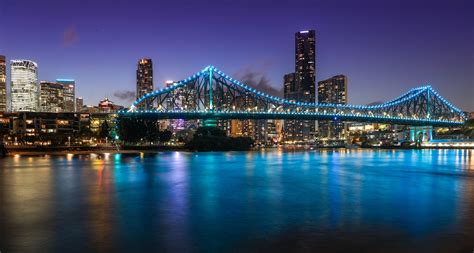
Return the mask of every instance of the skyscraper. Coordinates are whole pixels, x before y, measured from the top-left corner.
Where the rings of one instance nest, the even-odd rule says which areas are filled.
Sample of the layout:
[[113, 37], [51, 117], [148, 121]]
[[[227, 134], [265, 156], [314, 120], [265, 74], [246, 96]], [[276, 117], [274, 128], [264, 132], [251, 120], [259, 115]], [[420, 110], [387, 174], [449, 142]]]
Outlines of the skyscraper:
[[[346, 76], [342, 75], [337, 75], [325, 80], [318, 82], [318, 103], [347, 104], [347, 80]], [[345, 124], [336, 118], [331, 121], [318, 121], [318, 127], [319, 135], [320, 139], [330, 142], [337, 142], [344, 141], [345, 128], [346, 128]]]
[[315, 48], [315, 30], [310, 30], [308, 31], [300, 31], [295, 34], [295, 63], [296, 85], [296, 90], [298, 93], [296, 99], [300, 101], [309, 102], [316, 102], [315, 98], [316, 91], [315, 86], [316, 70], [315, 63], [316, 59]]
[[0, 56], [0, 112], [5, 112], [7, 109], [7, 101], [6, 82], [6, 75], [7, 77], [6, 70], [6, 60], [5, 56], [1, 55]]
[[[316, 71], [315, 62], [316, 58], [315, 47], [315, 31], [313, 30], [295, 32], [295, 73], [285, 75], [284, 80], [284, 84], [285, 98], [290, 100], [315, 103], [316, 99], [315, 79]], [[286, 141], [306, 142], [314, 140], [316, 121], [304, 120], [290, 120], [285, 122], [285, 129]]]
[[295, 97], [296, 90], [295, 73], [289, 73], [285, 75], [284, 75], [283, 79], [284, 83], [284, 98], [289, 100], [293, 100]]
[[40, 84], [40, 94], [39, 111], [44, 112], [63, 112], [65, 104], [64, 101], [64, 88], [62, 84], [53, 82], [41, 81]]
[[[304, 122], [295, 120], [285, 120], [284, 127], [284, 137], [285, 141], [289, 142], [300, 141], [303, 139], [303, 129], [299, 126]], [[291, 101], [295, 101], [298, 96], [297, 91], [295, 73], [291, 73], [284, 75], [283, 82], [284, 80], [284, 98]]]
[[[137, 76], [136, 97], [137, 99], [150, 92], [153, 91], [153, 69], [152, 60], [147, 58], [143, 58], [139, 60], [137, 70]], [[153, 105], [151, 101], [146, 101], [144, 105], [140, 105], [140, 108], [144, 109], [148, 108], [152, 109]]]
[[63, 85], [64, 101], [64, 112], [74, 112], [76, 111], [75, 104], [75, 80], [71, 79], [56, 79], [56, 82], [61, 84]]
[[13, 112], [22, 111], [38, 111], [39, 99], [38, 69], [37, 63], [29, 60], [10, 60], [11, 74], [11, 108]]

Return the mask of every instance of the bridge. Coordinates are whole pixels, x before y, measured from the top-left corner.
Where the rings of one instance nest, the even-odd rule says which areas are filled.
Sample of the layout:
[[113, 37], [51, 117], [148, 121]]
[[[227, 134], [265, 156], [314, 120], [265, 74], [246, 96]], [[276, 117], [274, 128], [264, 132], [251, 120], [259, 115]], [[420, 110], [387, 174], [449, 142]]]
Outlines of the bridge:
[[446, 127], [462, 125], [467, 118], [463, 112], [445, 99], [429, 85], [411, 89], [406, 93], [394, 99], [384, 103], [375, 105], [355, 105], [345, 104], [311, 103], [284, 99], [264, 93], [234, 79], [212, 66], [208, 66], [199, 72], [183, 80], [173, 83], [167, 87], [149, 93], [136, 100], [130, 107], [119, 112], [120, 117], [135, 117], [157, 119], [237, 119], [241, 120], [252, 119], [324, 120], [335, 120], [357, 122], [363, 122], [384, 123], [401, 125]]

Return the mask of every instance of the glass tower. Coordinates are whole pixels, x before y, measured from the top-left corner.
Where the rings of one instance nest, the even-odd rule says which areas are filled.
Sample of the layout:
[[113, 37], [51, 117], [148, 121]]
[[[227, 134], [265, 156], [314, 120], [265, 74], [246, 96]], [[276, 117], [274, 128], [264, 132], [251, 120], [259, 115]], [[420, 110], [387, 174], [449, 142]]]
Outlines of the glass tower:
[[38, 67], [36, 63], [32, 61], [28, 60], [10, 60], [11, 74], [11, 108], [13, 112], [22, 111], [38, 111], [39, 101]]
[[[318, 103], [347, 104], [347, 77], [343, 75], [337, 75], [325, 80], [318, 82]], [[336, 118], [332, 119], [334, 120], [328, 121], [326, 120], [318, 122], [318, 128], [320, 140], [328, 142], [331, 144], [337, 144], [337, 143], [345, 140], [345, 124]]]
[[[316, 68], [315, 63], [316, 57], [315, 42], [316, 44], [315, 31], [313, 30], [295, 32], [295, 73], [284, 75], [284, 86], [285, 98], [289, 100], [314, 103], [316, 100], [315, 78], [316, 72]], [[310, 142], [314, 140], [316, 129], [315, 121], [309, 120], [287, 120], [285, 123], [285, 129], [286, 141], [295, 142]]]
[[56, 82], [59, 83], [63, 85], [64, 101], [64, 111], [67, 112], [75, 112], [76, 110], [76, 81], [73, 80], [75, 79], [56, 79]]
[[[153, 91], [153, 69], [152, 60], [147, 58], [144, 58], [139, 60], [137, 70], [137, 76], [136, 97], [137, 99], [148, 93]], [[139, 108], [144, 109], [150, 109], [154, 106], [153, 105], [151, 101], [145, 101], [145, 103], [140, 105], [139, 104]]]
[[40, 101], [39, 110], [42, 112], [63, 112], [65, 104], [64, 101], [65, 100], [64, 93], [64, 87], [62, 84], [53, 82], [41, 81], [40, 84]]
[[0, 56], [0, 112], [5, 112], [7, 109], [7, 101], [6, 82], [6, 60], [5, 56], [1, 55]]

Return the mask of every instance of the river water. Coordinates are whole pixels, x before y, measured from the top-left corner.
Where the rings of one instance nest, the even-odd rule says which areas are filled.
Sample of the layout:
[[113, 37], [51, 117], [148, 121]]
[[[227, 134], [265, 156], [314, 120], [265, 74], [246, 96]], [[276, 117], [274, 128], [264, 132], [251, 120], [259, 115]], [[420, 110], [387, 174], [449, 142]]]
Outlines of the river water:
[[0, 249], [1, 253], [20, 252], [472, 252], [474, 248], [474, 150], [336, 150], [301, 152], [275, 151], [193, 153], [175, 152], [123, 154], [44, 156], [14, 156], [0, 159], [0, 226]]

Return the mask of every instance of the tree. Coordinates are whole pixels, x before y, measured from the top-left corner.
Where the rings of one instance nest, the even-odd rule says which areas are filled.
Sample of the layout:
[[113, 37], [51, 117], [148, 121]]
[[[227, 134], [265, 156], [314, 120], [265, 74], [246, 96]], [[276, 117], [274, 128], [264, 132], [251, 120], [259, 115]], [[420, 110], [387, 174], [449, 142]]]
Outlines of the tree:
[[110, 128], [107, 122], [108, 121], [104, 121], [101, 126], [100, 128], [99, 135], [100, 138], [104, 139], [110, 136]]
[[251, 138], [247, 137], [228, 137], [224, 131], [216, 127], [201, 127], [197, 129], [192, 140], [186, 144], [186, 147], [192, 150], [203, 151], [219, 151], [242, 150], [249, 150], [253, 146], [254, 142]]
[[159, 141], [162, 143], [170, 141], [170, 140], [172, 137], [172, 132], [168, 130], [163, 130], [165, 131], [160, 131], [159, 134]]

